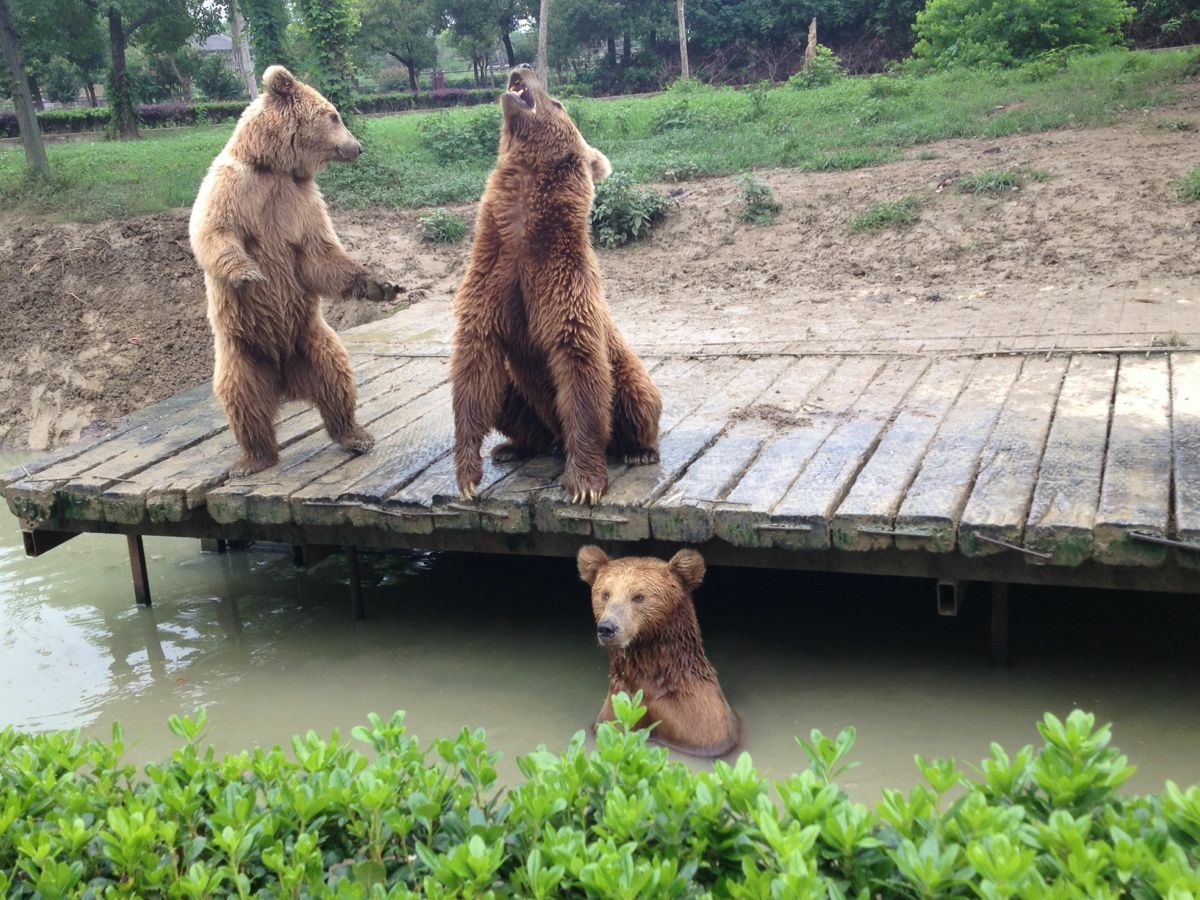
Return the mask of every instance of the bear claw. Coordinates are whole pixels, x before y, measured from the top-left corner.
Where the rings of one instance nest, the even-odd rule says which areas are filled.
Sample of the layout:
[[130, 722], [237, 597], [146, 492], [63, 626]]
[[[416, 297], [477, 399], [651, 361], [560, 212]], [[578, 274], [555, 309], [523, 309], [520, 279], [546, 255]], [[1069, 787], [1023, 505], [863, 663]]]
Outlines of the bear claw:
[[627, 464], [636, 466], [653, 464], [660, 461], [660, 456], [658, 450], [651, 448], [638, 448], [625, 452], [622, 456], [623, 461]]
[[371, 449], [375, 443], [375, 438], [368, 432], [365, 429], [359, 428], [346, 436], [335, 439], [337, 443], [345, 449], [357, 454], [364, 453]]
[[460, 493], [460, 499], [467, 501], [473, 500], [477, 498], [477, 493], [478, 483], [471, 483], [462, 487]]
[[232, 286], [236, 289], [240, 289], [251, 283], [262, 283], [266, 281], [266, 277], [262, 271], [257, 268], [251, 268], [236, 275], [231, 281]]
[[229, 478], [238, 478], [252, 475], [269, 468], [277, 463], [277, 458], [271, 459], [245, 456], [229, 467]]

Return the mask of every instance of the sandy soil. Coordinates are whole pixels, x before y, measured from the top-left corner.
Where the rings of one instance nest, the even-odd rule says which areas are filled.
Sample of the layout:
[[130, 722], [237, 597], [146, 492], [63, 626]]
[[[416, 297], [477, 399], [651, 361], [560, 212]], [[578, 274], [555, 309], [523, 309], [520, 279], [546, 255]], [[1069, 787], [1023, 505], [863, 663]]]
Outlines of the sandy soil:
[[[831, 173], [761, 172], [784, 205], [777, 224], [767, 227], [740, 224], [735, 179], [726, 177], [663, 187], [680, 195], [667, 221], [647, 243], [600, 254], [609, 298], [619, 323], [639, 346], [749, 343], [810, 349], [927, 352], [1004, 347], [1200, 345], [1200, 205], [1176, 202], [1171, 183], [1200, 162], [1200, 85], [1191, 85], [1187, 100], [1170, 108], [1136, 112], [1114, 127], [929, 145], [895, 163], [870, 169]], [[212, 361], [201, 278], [187, 247], [186, 210], [132, 220], [84, 225], [12, 223], [0, 232], [0, 443], [39, 449], [69, 441], [143, 405], [210, 378]], [[461, 275], [467, 247], [419, 244], [415, 211], [336, 212], [335, 224], [352, 254], [405, 287], [402, 303], [448, 304]], [[868, 206], [912, 194], [923, 200], [922, 221], [905, 229], [853, 235], [848, 224]], [[970, 196], [957, 191], [956, 182], [965, 173], [1014, 168], [1048, 173], [1048, 179], [1000, 195]], [[330, 302], [325, 313], [336, 328], [348, 328], [398, 309], [358, 302]], [[1190, 121], [1191, 131], [1162, 127]]]

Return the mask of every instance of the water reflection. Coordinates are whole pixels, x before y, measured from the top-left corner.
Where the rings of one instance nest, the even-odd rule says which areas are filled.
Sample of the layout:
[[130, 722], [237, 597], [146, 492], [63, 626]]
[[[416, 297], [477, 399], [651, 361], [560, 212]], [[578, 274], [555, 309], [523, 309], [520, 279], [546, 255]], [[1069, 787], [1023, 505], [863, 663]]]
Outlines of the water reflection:
[[[307, 571], [296, 568], [286, 547], [203, 555], [196, 541], [147, 539], [153, 609], [135, 607], [123, 539], [85, 535], [37, 560], [24, 559], [15, 519], [0, 513], [0, 723], [34, 730], [77, 726], [107, 736], [114, 719], [124, 723], [135, 761], [158, 758], [176, 743], [165, 727], [167, 716], [207, 704], [218, 749], [286, 742], [295, 731], [339, 727], [344, 735], [370, 713], [407, 709], [412, 730], [427, 740], [467, 725], [486, 727], [491, 745], [504, 752], [503, 778], [515, 778], [514, 756], [542, 742], [560, 747], [599, 707], [606, 681], [606, 659], [593, 640], [587, 593], [569, 560], [535, 560], [417, 554], [363, 557], [369, 618], [351, 620], [343, 559], [336, 556]], [[745, 718], [745, 745], [766, 775], [780, 778], [803, 762], [792, 736], [855, 724], [860, 732], [850, 789], [865, 800], [884, 787], [914, 783], [913, 753], [978, 761], [994, 738], [1012, 749], [1037, 739], [1034, 723], [1043, 711], [1082, 706], [1115, 723], [1116, 742], [1140, 768], [1134, 789], [1157, 789], [1164, 778], [1200, 782], [1200, 704], [1194, 689], [1200, 666], [1192, 645], [1200, 619], [1195, 598], [1013, 589], [1013, 669], [996, 671], [987, 665], [987, 603], [970, 597], [958, 619], [938, 619], [929, 582], [714, 570], [696, 598], [706, 643], [728, 696]]]

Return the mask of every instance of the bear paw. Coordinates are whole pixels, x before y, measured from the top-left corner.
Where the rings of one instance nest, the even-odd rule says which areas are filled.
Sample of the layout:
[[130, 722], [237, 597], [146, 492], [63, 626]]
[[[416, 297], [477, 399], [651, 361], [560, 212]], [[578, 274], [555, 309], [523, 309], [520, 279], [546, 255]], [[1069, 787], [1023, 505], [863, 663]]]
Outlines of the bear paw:
[[482, 461], [476, 453], [472, 458], [459, 459], [456, 464], [456, 478], [462, 500], [471, 500], [476, 497], [479, 484], [482, 478]]
[[372, 448], [375, 443], [375, 438], [363, 428], [357, 427], [347, 435], [336, 438], [336, 442], [345, 449], [355, 453], [364, 453]]
[[626, 450], [621, 454], [621, 458], [626, 464], [636, 466], [653, 464], [659, 462], [660, 458], [658, 450], [654, 448], [643, 447]]
[[252, 283], [263, 283], [267, 280], [265, 275], [261, 270], [256, 267], [251, 267], [235, 275], [231, 280], [231, 285], [236, 289], [241, 289]]
[[562, 477], [560, 483], [573, 504], [594, 504], [599, 501], [607, 485], [607, 468], [600, 468], [597, 472], [585, 474], [575, 467], [569, 464]]
[[379, 281], [373, 278], [368, 278], [364, 290], [364, 296], [369, 300], [377, 302], [391, 302], [401, 290], [399, 286], [391, 282], [385, 281]]
[[278, 457], [264, 457], [245, 455], [237, 462], [230, 466], [229, 477], [236, 478], [248, 476], [272, 467], [278, 462]]
[[517, 444], [513, 442], [507, 441], [499, 444], [492, 449], [490, 455], [492, 460], [496, 462], [510, 462], [528, 459], [537, 455], [537, 451]]

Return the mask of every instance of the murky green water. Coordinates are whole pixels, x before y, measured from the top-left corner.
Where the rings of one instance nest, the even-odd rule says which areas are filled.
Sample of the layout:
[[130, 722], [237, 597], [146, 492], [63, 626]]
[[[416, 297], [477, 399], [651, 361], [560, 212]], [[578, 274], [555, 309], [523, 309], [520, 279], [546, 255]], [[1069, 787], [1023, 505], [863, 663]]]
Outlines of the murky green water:
[[[147, 540], [154, 608], [134, 607], [124, 540], [111, 536], [81, 536], [38, 560], [24, 559], [16, 521], [0, 511], [0, 723], [31, 730], [76, 727], [106, 736], [114, 719], [123, 722], [135, 761], [160, 757], [176, 744], [164, 725], [169, 715], [207, 705], [218, 749], [284, 742], [296, 731], [339, 727], [344, 735], [370, 713], [406, 709], [411, 730], [426, 739], [481, 725], [504, 756], [502, 776], [514, 779], [513, 757], [543, 742], [554, 748], [590, 722], [604, 695], [607, 660], [595, 642], [586, 592], [570, 561], [439, 555], [363, 556], [369, 618], [351, 620], [342, 559], [335, 557], [306, 573], [281, 549], [203, 555], [196, 540]], [[882, 786], [906, 787], [916, 781], [913, 753], [977, 762], [994, 738], [1012, 749], [1037, 739], [1034, 723], [1043, 712], [1082, 706], [1115, 723], [1116, 742], [1140, 768], [1133, 789], [1157, 790], [1165, 779], [1200, 782], [1200, 654], [1196, 654], [1200, 604], [1188, 597], [1013, 589], [1013, 668], [998, 671], [987, 664], [987, 608], [982, 595], [954, 619], [938, 618], [929, 582], [714, 569], [697, 597], [704, 637], [729, 698], [745, 719], [745, 746], [766, 776], [782, 777], [804, 762], [792, 735], [856, 724], [859, 737], [847, 786], [861, 799], [873, 799]]]

